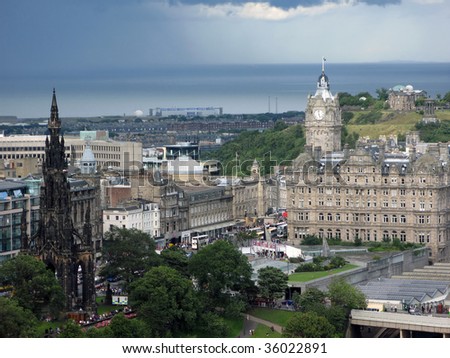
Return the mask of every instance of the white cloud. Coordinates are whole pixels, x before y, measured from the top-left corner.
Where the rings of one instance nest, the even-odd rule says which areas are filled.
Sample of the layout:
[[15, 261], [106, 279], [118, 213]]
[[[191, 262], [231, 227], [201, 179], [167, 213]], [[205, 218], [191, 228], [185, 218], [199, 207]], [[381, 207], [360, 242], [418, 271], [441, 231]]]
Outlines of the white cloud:
[[338, 3], [332, 2], [325, 2], [322, 4], [314, 6], [299, 6], [295, 8], [291, 8], [287, 10], [274, 6], [267, 2], [263, 3], [251, 2], [240, 4], [236, 4], [226, 3], [218, 5], [193, 5], [199, 10], [200, 14], [210, 17], [235, 17], [248, 19], [271, 20], [275, 21], [279, 20], [283, 20], [301, 15], [311, 16], [323, 14], [337, 8], [352, 6], [357, 3], [353, 0], [343, 0]]
[[417, 4], [426, 5], [442, 4], [446, 1], [444, 0], [412, 0], [412, 2]]

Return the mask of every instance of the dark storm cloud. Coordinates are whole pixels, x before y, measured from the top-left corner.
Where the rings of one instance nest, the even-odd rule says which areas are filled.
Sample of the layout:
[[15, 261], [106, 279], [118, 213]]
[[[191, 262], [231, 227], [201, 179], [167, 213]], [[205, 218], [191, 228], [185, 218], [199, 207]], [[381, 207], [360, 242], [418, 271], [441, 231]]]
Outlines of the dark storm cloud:
[[[330, 0], [326, 1], [322, 0], [169, 0], [169, 4], [170, 3], [174, 5], [177, 4], [194, 5], [201, 4], [213, 6], [222, 4], [229, 3], [236, 5], [252, 2], [268, 3], [275, 7], [277, 7], [285, 9], [296, 8], [300, 6], [305, 7], [317, 6], [326, 3], [324, 2], [333, 3], [342, 3], [342, 0]], [[369, 5], [374, 5], [383, 6], [395, 4], [400, 4], [402, 0], [356, 0], [355, 4], [359, 3], [363, 3]]]

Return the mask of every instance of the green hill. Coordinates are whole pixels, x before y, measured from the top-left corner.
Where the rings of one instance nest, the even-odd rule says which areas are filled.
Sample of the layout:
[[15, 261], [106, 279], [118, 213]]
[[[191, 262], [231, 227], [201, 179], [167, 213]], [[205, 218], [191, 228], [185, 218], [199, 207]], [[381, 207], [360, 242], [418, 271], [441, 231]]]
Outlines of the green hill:
[[298, 125], [288, 126], [281, 122], [277, 122], [274, 128], [263, 132], [255, 131], [249, 131], [243, 132], [234, 140], [225, 144], [217, 151], [210, 153], [209, 157], [217, 159], [222, 163], [223, 169], [223, 174], [228, 175], [232, 174], [238, 159], [240, 167], [240, 175], [249, 175], [251, 166], [255, 158], [261, 165], [261, 174], [269, 173], [270, 168], [283, 162], [295, 159], [303, 150], [305, 143], [304, 131], [302, 125]]
[[[219, 160], [223, 167], [222, 174], [227, 175], [236, 174], [236, 164], [238, 160], [240, 169], [239, 175], [249, 175], [252, 164], [255, 159], [260, 163], [262, 175], [272, 172], [270, 168], [284, 163], [289, 166], [291, 161], [304, 151], [305, 139], [303, 124], [288, 126], [281, 122], [277, 122], [274, 128], [266, 131], [249, 131], [243, 132], [234, 140], [223, 145], [219, 150], [209, 153], [208, 157]], [[450, 141], [450, 111], [436, 111], [436, 117], [441, 121], [436, 124], [421, 124], [423, 115], [415, 112], [406, 112], [402, 113], [386, 110], [363, 110], [359, 111], [352, 111], [350, 117], [348, 111], [343, 113], [347, 119], [342, 132], [343, 143], [348, 143], [352, 149], [358, 137], [368, 137], [372, 139], [377, 139], [382, 135], [388, 136], [394, 134], [404, 138], [405, 133], [412, 131], [419, 131], [421, 139], [428, 142], [443, 142]]]
[[[422, 130], [415, 125], [420, 122], [423, 117], [422, 114], [415, 112], [406, 112], [402, 113], [386, 110], [380, 111], [362, 111], [352, 112], [353, 116], [346, 126], [349, 133], [357, 133], [361, 137], [369, 137], [372, 139], [378, 139], [380, 135], [392, 135], [390, 134], [404, 135], [410, 131]], [[443, 123], [450, 122], [450, 111], [436, 111], [436, 117]], [[375, 122], [376, 123], [364, 123], [364, 117], [369, 113], [373, 113], [376, 112], [380, 114]]]

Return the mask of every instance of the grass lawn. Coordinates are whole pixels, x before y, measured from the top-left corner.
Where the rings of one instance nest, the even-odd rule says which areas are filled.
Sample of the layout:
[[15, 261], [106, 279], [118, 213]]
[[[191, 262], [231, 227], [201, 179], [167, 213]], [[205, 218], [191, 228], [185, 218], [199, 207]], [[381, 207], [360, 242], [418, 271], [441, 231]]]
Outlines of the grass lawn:
[[[424, 116], [414, 111], [410, 112], [397, 113], [392, 111], [382, 111], [384, 117], [378, 123], [372, 124], [356, 124], [358, 117], [362, 114], [366, 113], [366, 111], [360, 111], [362, 112], [354, 111], [355, 116], [346, 127], [350, 133], [356, 132], [362, 137], [366, 136], [372, 139], [378, 139], [380, 135], [401, 134], [405, 134], [408, 132], [416, 130], [414, 125], [424, 117]], [[447, 111], [436, 111], [436, 117], [442, 121], [450, 121], [450, 111], [446, 110]]]
[[242, 317], [238, 317], [240, 318], [224, 318], [224, 320], [229, 329], [229, 338], [234, 338], [238, 337], [240, 333], [243, 328], [243, 324], [244, 318]]
[[[296, 313], [294, 311], [278, 310], [266, 308], [254, 308], [248, 312], [249, 314], [259, 318], [265, 320], [269, 321], [284, 327], [289, 319]], [[265, 331], [264, 334], [265, 337]]]
[[268, 327], [264, 325], [260, 324], [258, 324], [255, 330], [255, 332], [253, 336], [250, 338], [281, 338], [282, 336], [281, 334], [275, 331], [273, 331]]
[[358, 267], [357, 265], [347, 264], [344, 267], [328, 271], [306, 272], [302, 272], [291, 274], [289, 277], [289, 282], [305, 282], [320, 278], [329, 276], [334, 274], [352, 269]]

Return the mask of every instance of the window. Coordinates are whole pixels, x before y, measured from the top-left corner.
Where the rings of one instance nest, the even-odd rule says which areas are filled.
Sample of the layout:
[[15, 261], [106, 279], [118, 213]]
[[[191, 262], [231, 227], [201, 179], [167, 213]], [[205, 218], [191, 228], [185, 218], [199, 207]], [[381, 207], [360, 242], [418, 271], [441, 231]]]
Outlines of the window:
[[406, 235], [405, 231], [401, 231], [400, 234], [400, 241], [405, 242], [406, 240]]
[[319, 221], [324, 221], [324, 214], [323, 213], [319, 213], [318, 218]]
[[400, 218], [400, 223], [406, 223], [406, 216], [405, 215], [401, 215]]
[[383, 215], [383, 223], [388, 223], [389, 222], [389, 218], [388, 215], [384, 214], [386, 215]]

